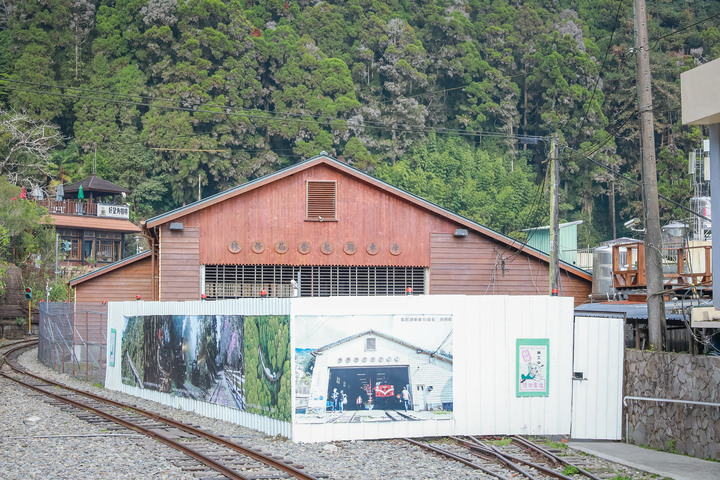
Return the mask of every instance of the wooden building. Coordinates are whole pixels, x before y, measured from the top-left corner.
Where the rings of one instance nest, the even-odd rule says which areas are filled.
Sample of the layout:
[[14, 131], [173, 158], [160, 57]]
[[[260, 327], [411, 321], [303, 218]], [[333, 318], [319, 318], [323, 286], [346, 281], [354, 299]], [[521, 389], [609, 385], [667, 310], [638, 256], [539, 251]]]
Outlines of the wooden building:
[[[410, 291], [415, 294], [465, 294], [548, 295], [549, 267], [547, 255], [510, 238], [370, 176], [324, 154], [143, 222], [144, 233], [151, 245], [151, 253], [132, 262], [72, 280], [78, 301], [100, 301], [119, 295], [132, 300], [148, 282], [138, 283], [136, 272], [150, 268], [151, 292], [142, 298], [164, 301], [198, 300], [203, 296], [214, 299], [267, 296], [405, 295]], [[591, 274], [562, 262], [560, 296], [574, 296], [576, 305], [586, 301], [591, 291]]]
[[65, 259], [61, 264], [72, 267], [87, 265], [109, 265], [122, 259], [126, 234], [140, 234], [141, 230], [129, 220], [129, 207], [121, 201], [129, 190], [93, 175], [83, 180], [59, 187], [56, 199], [36, 199], [37, 204], [47, 207], [63, 246], [67, 246], [64, 252]]

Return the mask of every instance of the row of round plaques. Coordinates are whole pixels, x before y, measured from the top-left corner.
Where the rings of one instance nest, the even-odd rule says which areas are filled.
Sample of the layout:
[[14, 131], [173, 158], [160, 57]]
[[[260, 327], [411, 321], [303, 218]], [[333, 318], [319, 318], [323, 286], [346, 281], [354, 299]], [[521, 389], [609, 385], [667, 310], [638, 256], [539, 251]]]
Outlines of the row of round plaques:
[[[340, 356], [337, 361], [338, 364], [345, 363], [347, 364], [352, 363], [356, 363], [360, 362], [363, 363], [367, 363], [369, 357], [362, 357], [362, 361], [358, 356], [353, 359], [349, 357], [343, 360]], [[385, 361], [390, 364], [393, 360], [393, 358], [389, 356], [385, 358], [380, 356], [376, 358], [378, 363], [382, 363]], [[370, 363], [374, 363], [376, 360], [375, 356], [369, 358]], [[394, 357], [394, 362], [399, 362], [399, 356]]]
[[[356, 253], [358, 247], [354, 241], [349, 241], [344, 243], [343, 248], [343, 252], [348, 255], [352, 255]], [[274, 251], [279, 254], [284, 254], [288, 252], [290, 248], [287, 242], [281, 241], [274, 244]], [[365, 251], [370, 255], [377, 255], [381, 250], [379, 245], [373, 241], [365, 245]], [[311, 252], [311, 243], [308, 241], [302, 241], [297, 246], [298, 253], [305, 255]], [[266, 248], [264, 242], [260, 241], [254, 241], [251, 245], [251, 251], [257, 254], [263, 253]], [[325, 241], [320, 246], [320, 251], [327, 256], [334, 252], [334, 245], [330, 242]], [[235, 255], [243, 249], [238, 241], [231, 241], [228, 245], [228, 250]], [[388, 250], [391, 255], [399, 255], [403, 252], [399, 243], [390, 243]]]

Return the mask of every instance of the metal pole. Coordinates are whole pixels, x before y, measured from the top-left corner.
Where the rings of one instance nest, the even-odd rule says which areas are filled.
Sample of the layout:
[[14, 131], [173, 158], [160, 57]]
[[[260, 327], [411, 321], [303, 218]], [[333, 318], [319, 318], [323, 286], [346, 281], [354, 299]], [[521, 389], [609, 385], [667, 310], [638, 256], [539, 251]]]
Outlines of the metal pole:
[[[709, 136], [710, 144], [710, 168], [711, 192], [718, 192], [711, 196], [711, 208], [717, 208], [716, 212], [720, 211], [720, 123], [709, 125], [710, 137]], [[714, 272], [720, 272], [720, 233], [712, 237], [712, 268]], [[716, 309], [720, 309], [720, 295], [713, 296], [713, 305]], [[716, 283], [713, 275], [713, 290]]]
[[659, 216], [659, 204], [654, 137], [654, 124], [651, 85], [651, 78], [645, 0], [635, 0], [635, 7], [638, 102], [641, 116], [642, 174], [644, 196], [645, 234], [644, 239], [648, 316], [648, 325], [650, 345], [661, 351], [665, 351], [666, 324], [661, 250], [662, 245]]

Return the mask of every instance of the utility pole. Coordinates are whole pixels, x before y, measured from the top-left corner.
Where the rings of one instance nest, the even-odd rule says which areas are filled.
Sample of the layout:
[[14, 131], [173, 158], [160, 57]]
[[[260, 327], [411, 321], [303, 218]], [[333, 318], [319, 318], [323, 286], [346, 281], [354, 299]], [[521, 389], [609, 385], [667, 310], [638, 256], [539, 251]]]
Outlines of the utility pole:
[[558, 240], [559, 226], [559, 218], [558, 167], [557, 134], [554, 134], [551, 139], [550, 150], [550, 194], [551, 208], [550, 217], [549, 246], [549, 288], [551, 296], [558, 296], [559, 272], [559, 244]]
[[666, 324], [661, 250], [662, 244], [659, 217], [659, 204], [654, 137], [654, 126], [647, 26], [647, 17], [645, 0], [634, 0], [635, 14], [638, 100], [641, 119], [642, 177], [644, 197], [645, 232], [644, 239], [648, 318], [649, 342], [651, 346], [661, 351], [665, 351]]

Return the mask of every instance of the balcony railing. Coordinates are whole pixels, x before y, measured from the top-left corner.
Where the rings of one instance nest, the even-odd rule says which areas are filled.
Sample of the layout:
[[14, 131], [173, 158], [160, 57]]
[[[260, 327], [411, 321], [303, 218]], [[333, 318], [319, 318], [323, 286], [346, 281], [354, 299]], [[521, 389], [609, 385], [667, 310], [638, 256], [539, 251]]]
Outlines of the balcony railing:
[[36, 203], [48, 209], [49, 213], [54, 214], [65, 214], [116, 218], [129, 219], [129, 207], [126, 205], [117, 205], [93, 202], [92, 199], [82, 200], [74, 200], [74, 199], [58, 201], [49, 199], [39, 200]]
[[[711, 258], [711, 245], [698, 245], [696, 246], [673, 246], [662, 249], [663, 259], [663, 282], [666, 290], [671, 290], [681, 288], [704, 287], [712, 287]], [[613, 285], [615, 289], [643, 289], [647, 287], [645, 267], [645, 252], [643, 243], [630, 243], [613, 245], [612, 257]]]

